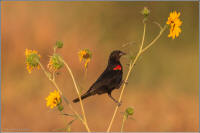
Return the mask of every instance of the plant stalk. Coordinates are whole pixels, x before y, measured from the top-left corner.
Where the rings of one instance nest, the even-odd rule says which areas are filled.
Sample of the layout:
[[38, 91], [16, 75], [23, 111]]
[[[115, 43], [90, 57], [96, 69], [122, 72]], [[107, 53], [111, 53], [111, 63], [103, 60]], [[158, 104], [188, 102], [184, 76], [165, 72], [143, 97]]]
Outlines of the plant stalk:
[[[39, 62], [39, 64], [41, 68], [50, 81], [51, 81], [58, 91], [59, 91], [60, 95], [63, 95], [61, 90], [59, 88], [55, 81], [55, 79], [53, 76], [52, 80], [48, 73], [44, 68], [42, 64]], [[89, 128], [88, 127], [87, 122], [86, 124], [85, 120], [82, 119], [82, 118], [76, 111], [69, 102], [68, 105], [70, 108], [75, 114], [82, 122], [85, 126], [88, 132], [91, 132]]]
[[122, 133], [123, 131], [124, 125], [127, 118], [126, 114], [124, 114], [122, 124], [120, 132]]
[[[142, 42], [139, 50], [134, 60], [132, 61], [131, 59], [130, 63], [129, 68], [127, 75], [125, 79], [125, 83], [127, 82], [131, 72], [135, 64], [142, 53], [143, 53], [153, 45], [158, 40], [165, 30], [166, 30], [167, 26], [165, 24], [164, 28], [161, 29], [159, 34], [154, 38], [152, 42], [151, 42], [144, 48], [143, 49], [145, 36], [146, 28], [146, 23], [144, 23], [144, 29], [143, 33]], [[110, 132], [114, 119], [118, 110], [119, 106], [116, 106], [116, 107], [114, 111], [113, 115], [108, 128], [107, 131], [108, 132]], [[122, 89], [120, 94], [119, 99], [118, 101], [120, 102], [122, 98], [123, 93], [126, 86], [126, 84], [123, 84]]]
[[77, 86], [75, 79], [71, 70], [67, 63], [63, 60], [63, 62], [65, 66], [69, 72], [72, 79], [77, 93], [80, 101], [80, 104], [81, 108], [84, 121], [85, 125], [86, 129], [87, 127], [88, 132], [91, 132], [88, 126], [86, 117], [83, 105], [80, 93]]

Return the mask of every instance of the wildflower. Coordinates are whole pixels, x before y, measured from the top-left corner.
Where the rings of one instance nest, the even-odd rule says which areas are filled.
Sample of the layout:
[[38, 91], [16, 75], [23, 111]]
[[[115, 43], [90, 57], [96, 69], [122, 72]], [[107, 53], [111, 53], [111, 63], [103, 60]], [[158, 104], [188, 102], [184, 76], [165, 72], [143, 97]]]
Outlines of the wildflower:
[[41, 57], [38, 53], [38, 52], [34, 50], [30, 50], [26, 49], [25, 51], [26, 61], [26, 66], [28, 67], [26, 67], [29, 73], [31, 73], [33, 68], [38, 68], [39, 69], [40, 68], [39, 63], [40, 57]]
[[49, 70], [49, 71], [54, 72], [59, 69], [63, 66], [63, 62], [61, 57], [59, 55], [55, 54], [52, 56], [50, 56], [50, 59], [48, 64], [47, 67]]
[[46, 106], [52, 108], [53, 108], [57, 106], [61, 103], [61, 98], [59, 93], [56, 89], [54, 92], [49, 92], [51, 93], [47, 96], [49, 97], [46, 97]]
[[90, 62], [92, 55], [91, 51], [87, 49], [83, 49], [85, 50], [80, 50], [78, 53], [80, 61], [81, 63], [82, 59], [85, 63], [84, 66], [87, 70], [88, 64]]
[[145, 6], [141, 12], [143, 16], [144, 15], [146, 17], [150, 14], [150, 10], [146, 7]]
[[177, 37], [178, 37], [181, 31], [180, 25], [181, 26], [182, 25], [182, 21], [179, 19], [180, 13], [181, 12], [177, 13], [176, 11], [172, 12], [171, 11], [169, 18], [168, 16], [168, 21], [166, 22], [169, 26], [170, 24], [170, 32], [168, 36], [168, 37], [172, 37], [174, 40], [176, 36]]

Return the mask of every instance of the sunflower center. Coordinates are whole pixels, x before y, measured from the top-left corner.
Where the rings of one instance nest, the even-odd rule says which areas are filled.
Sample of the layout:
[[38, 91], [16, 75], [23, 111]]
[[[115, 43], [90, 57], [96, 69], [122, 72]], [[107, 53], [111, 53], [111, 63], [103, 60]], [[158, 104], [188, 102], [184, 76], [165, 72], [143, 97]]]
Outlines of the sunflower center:
[[54, 98], [53, 103], [56, 104], [57, 104], [58, 100], [57, 98], [58, 97]]
[[90, 55], [87, 53], [83, 55], [83, 58], [87, 59], [87, 57], [88, 59]]

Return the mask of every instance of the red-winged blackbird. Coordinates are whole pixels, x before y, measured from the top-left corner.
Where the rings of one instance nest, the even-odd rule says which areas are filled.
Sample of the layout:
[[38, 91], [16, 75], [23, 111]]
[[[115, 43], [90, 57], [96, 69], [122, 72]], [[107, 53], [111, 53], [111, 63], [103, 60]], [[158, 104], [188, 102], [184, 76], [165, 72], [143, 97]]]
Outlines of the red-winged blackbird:
[[[90, 96], [97, 94], [102, 94], [107, 93], [110, 98], [114, 101], [120, 105], [120, 103], [115, 99], [111, 96], [111, 92], [115, 89], [121, 88], [120, 87], [122, 83], [122, 80], [123, 70], [122, 66], [120, 62], [120, 57], [126, 54], [123, 52], [118, 50], [114, 50], [110, 55], [108, 62], [107, 68], [105, 70], [96, 81], [90, 88], [86, 93], [81, 96], [81, 99], [84, 99]], [[79, 98], [77, 98], [73, 100], [74, 103], [79, 102]]]

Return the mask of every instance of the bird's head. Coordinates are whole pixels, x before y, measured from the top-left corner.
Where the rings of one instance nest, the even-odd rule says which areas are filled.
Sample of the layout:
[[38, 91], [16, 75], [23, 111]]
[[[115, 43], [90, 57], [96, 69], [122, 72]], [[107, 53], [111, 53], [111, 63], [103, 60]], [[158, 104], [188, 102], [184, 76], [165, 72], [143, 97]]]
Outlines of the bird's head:
[[109, 60], [118, 61], [119, 61], [120, 57], [124, 55], [125, 55], [127, 54], [119, 50], [114, 50], [110, 55]]

